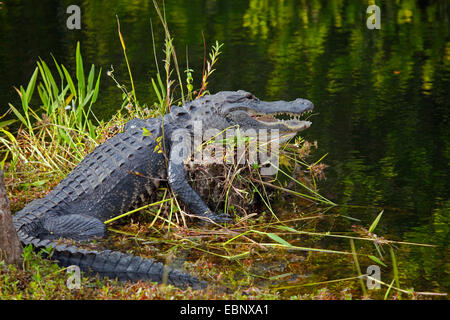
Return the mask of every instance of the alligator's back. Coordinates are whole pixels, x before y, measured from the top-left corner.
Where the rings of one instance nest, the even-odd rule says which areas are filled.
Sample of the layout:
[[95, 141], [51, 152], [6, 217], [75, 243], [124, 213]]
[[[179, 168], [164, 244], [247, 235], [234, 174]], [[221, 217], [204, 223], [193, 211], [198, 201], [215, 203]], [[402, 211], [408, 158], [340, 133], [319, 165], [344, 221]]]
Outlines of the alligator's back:
[[135, 127], [114, 136], [98, 147], [81, 161], [71, 173], [45, 197], [34, 201], [27, 206], [20, 212], [15, 215], [15, 222], [25, 215], [46, 219], [53, 215], [62, 215], [77, 214], [94, 217], [104, 221], [128, 210], [136, 199], [145, 191], [150, 192], [154, 186], [152, 182], [152, 178], [160, 178], [165, 170], [163, 155], [155, 152], [155, 139], [161, 133], [158, 125], [147, 126], [147, 130], [151, 133], [144, 135], [142, 128]]

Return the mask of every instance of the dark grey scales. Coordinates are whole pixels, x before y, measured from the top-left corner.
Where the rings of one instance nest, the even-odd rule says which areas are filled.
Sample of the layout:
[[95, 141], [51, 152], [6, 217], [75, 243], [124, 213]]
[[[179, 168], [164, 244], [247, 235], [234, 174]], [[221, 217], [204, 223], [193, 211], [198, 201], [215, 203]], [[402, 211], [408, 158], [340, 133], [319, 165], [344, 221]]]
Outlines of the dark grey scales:
[[[313, 105], [309, 100], [299, 99], [289, 102], [282, 101], [268, 102], [261, 101], [249, 93], [241, 90], [235, 92], [227, 91], [205, 96], [179, 107], [173, 106], [171, 112], [163, 117], [148, 119], [135, 119], [128, 122], [123, 133], [119, 133], [98, 147], [81, 161], [71, 173], [45, 197], [33, 201], [13, 217], [14, 224], [21, 242], [25, 245], [31, 244], [36, 248], [53, 247], [52, 259], [56, 259], [61, 266], [78, 265], [81, 270], [121, 280], [146, 280], [163, 282], [163, 274], [167, 275], [167, 283], [180, 287], [202, 288], [207, 284], [177, 269], [171, 269], [153, 260], [109, 250], [99, 251], [81, 249], [73, 245], [58, 244], [56, 239], [65, 238], [80, 241], [104, 236], [105, 231], [105, 221], [130, 210], [134, 202], [146, 194], [151, 194], [158, 186], [160, 179], [167, 179], [170, 186], [179, 199], [192, 214], [208, 218], [218, 223], [230, 220], [225, 215], [212, 212], [198, 195], [189, 185], [185, 177], [184, 165], [180, 158], [186, 158], [190, 155], [172, 151], [176, 146], [170, 137], [180, 129], [187, 135], [193, 136], [193, 121], [202, 121], [202, 128], [216, 128], [220, 131], [236, 125], [244, 129], [279, 129], [281, 134], [290, 136], [309, 127], [311, 122], [296, 119], [303, 113], [312, 110]], [[164, 133], [163, 143], [168, 159], [167, 168], [164, 154], [155, 152], [156, 139]], [[278, 120], [273, 115], [289, 114], [295, 117], [289, 120]], [[144, 134], [144, 127], [152, 134]]]

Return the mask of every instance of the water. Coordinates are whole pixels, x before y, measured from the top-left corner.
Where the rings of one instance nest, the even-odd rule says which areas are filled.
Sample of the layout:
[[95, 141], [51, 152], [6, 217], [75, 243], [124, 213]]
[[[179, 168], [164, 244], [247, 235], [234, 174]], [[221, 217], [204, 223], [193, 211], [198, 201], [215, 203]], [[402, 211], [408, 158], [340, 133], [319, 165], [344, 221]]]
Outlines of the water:
[[[336, 209], [339, 213], [362, 220], [362, 224], [368, 226], [383, 208], [385, 212], [376, 233], [398, 240], [434, 244], [437, 249], [410, 247], [401, 256], [401, 269], [409, 276], [405, 283], [421, 290], [449, 291], [449, 220], [450, 100], [447, 96], [450, 76], [449, 3], [445, 1], [384, 1], [381, 7], [381, 30], [369, 30], [366, 26], [366, 4], [358, 1], [268, 1], [264, 0], [180, 1], [166, 1], [167, 18], [174, 41], [181, 70], [185, 70], [187, 46], [190, 68], [194, 69], [195, 88], [199, 86], [203, 60], [203, 32], [208, 52], [215, 39], [225, 44], [214, 74], [209, 82], [209, 91], [246, 89], [264, 100], [306, 98], [314, 102], [316, 109], [312, 127], [305, 132], [305, 139], [318, 142], [317, 158], [326, 153], [327, 180], [321, 183], [321, 193], [342, 206]], [[81, 41], [84, 62], [102, 67], [103, 71], [99, 101], [95, 104], [95, 114], [106, 120], [121, 106], [121, 92], [106, 74], [113, 64], [117, 80], [130, 87], [127, 70], [118, 36], [115, 13], [119, 16], [139, 100], [150, 104], [157, 99], [151, 88], [150, 79], [156, 73], [150, 28], [152, 18], [159, 62], [161, 66], [164, 35], [151, 1], [80, 1], [82, 29], [73, 31], [66, 28], [66, 9], [73, 1], [40, 1], [31, 5], [26, 1], [4, 1], [0, 11], [0, 110], [5, 113], [9, 102], [19, 105], [14, 86], [26, 85], [38, 58], [51, 62], [50, 52], [61, 62], [73, 70], [76, 42]]]

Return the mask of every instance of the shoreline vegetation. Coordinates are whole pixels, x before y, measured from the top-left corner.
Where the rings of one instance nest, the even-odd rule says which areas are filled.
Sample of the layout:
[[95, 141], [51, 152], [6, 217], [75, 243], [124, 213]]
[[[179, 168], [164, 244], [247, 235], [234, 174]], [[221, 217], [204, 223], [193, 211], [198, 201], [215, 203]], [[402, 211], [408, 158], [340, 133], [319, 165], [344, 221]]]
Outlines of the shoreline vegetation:
[[[331, 230], [353, 219], [335, 212], [337, 205], [321, 195], [318, 189], [319, 179], [325, 179], [325, 154], [308, 163], [318, 145], [297, 137], [284, 147], [280, 155], [280, 168], [275, 180], [260, 177], [256, 166], [217, 165], [191, 168], [188, 173], [194, 188], [212, 203], [218, 204], [234, 217], [235, 225], [205, 227], [189, 220], [169, 188], [164, 186], [158, 189], [152, 202], [106, 222], [110, 237], [92, 244], [156, 259], [189, 272], [210, 283], [208, 289], [197, 291], [144, 283], [120, 283], [114, 280], [82, 276], [81, 290], [67, 289], [67, 272], [28, 247], [24, 247], [22, 267], [7, 265], [0, 260], [0, 299], [362, 299], [426, 299], [443, 297], [442, 293], [420, 292], [401, 286], [406, 275], [398, 273], [397, 246], [429, 246], [425, 244], [388, 240], [374, 233], [383, 215], [383, 209], [370, 226], [361, 226], [354, 220], [352, 228], [337, 232]], [[193, 69], [180, 70], [173, 42], [164, 14], [154, 0], [155, 7], [165, 32], [163, 65], [151, 81], [151, 86], [159, 100], [152, 105], [141, 104], [135, 92], [131, 65], [127, 57], [125, 40], [117, 17], [118, 34], [129, 74], [131, 90], [120, 84], [112, 68], [106, 73], [122, 92], [123, 104], [109, 122], [98, 121], [93, 111], [98, 97], [101, 77], [104, 72], [92, 65], [86, 73], [79, 42], [75, 53], [76, 69], [71, 72], [52, 55], [52, 65], [40, 59], [26, 87], [15, 88], [20, 97], [21, 107], [10, 105], [10, 110], [0, 120], [0, 157], [12, 211], [17, 212], [27, 203], [46, 194], [91, 151], [107, 139], [122, 130], [124, 124], [135, 117], [146, 118], [164, 115], [170, 108], [207, 94], [208, 83], [224, 45], [216, 42], [206, 57], [206, 48], [199, 89], [194, 89]], [[361, 266], [377, 265], [390, 280], [383, 281], [367, 273]], [[326, 268], [333, 264], [341, 266], [337, 278], [329, 278]], [[276, 205], [280, 197], [288, 199], [289, 207]], [[158, 58], [152, 33], [155, 63], [158, 67]], [[381, 289], [370, 290], [368, 283]], [[209, 193], [211, 188], [222, 192]]]

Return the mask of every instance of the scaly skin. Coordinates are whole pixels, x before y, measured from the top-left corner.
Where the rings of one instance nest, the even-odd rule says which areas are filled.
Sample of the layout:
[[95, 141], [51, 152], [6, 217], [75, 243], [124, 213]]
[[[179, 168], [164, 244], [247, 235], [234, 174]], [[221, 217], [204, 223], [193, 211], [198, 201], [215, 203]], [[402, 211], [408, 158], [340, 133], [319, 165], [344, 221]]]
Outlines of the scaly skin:
[[[193, 136], [193, 121], [201, 121], [204, 128], [214, 128], [222, 130], [238, 124], [241, 128], [275, 128], [283, 132], [296, 132], [308, 128], [310, 122], [293, 120], [283, 123], [278, 121], [266, 123], [255, 119], [252, 115], [265, 115], [285, 112], [298, 115], [313, 108], [312, 103], [306, 100], [298, 99], [292, 102], [281, 101], [269, 103], [260, 101], [249, 93], [242, 91], [235, 92], [223, 92], [200, 98], [181, 107], [172, 107], [172, 112], [163, 117], [148, 120], [136, 119], [132, 120], [125, 125], [125, 131], [114, 136], [98, 147], [81, 161], [71, 173], [45, 197], [33, 201], [13, 217], [14, 223], [20, 239], [24, 245], [32, 244], [36, 248], [53, 247], [52, 258], [58, 261], [61, 266], [77, 265], [83, 270], [122, 280], [148, 280], [168, 283], [180, 287], [204, 288], [207, 284], [192, 276], [170, 268], [152, 260], [108, 250], [104, 251], [91, 251], [57, 243], [55, 239], [64, 238], [80, 241], [103, 236], [105, 231], [105, 221], [130, 210], [136, 202], [157, 188], [160, 180], [166, 179], [172, 189], [188, 210], [200, 217], [205, 217], [217, 222], [225, 222], [230, 220], [227, 216], [213, 212], [209, 209], [197, 193], [190, 187], [185, 178], [184, 165], [180, 158], [180, 152], [171, 152], [179, 147], [178, 140], [172, 139], [179, 130], [188, 136]], [[158, 142], [165, 149], [165, 153], [154, 152]], [[182, 160], [190, 154], [182, 154]], [[169, 162], [166, 169], [166, 154]], [[163, 136], [160, 142], [157, 138]]]

